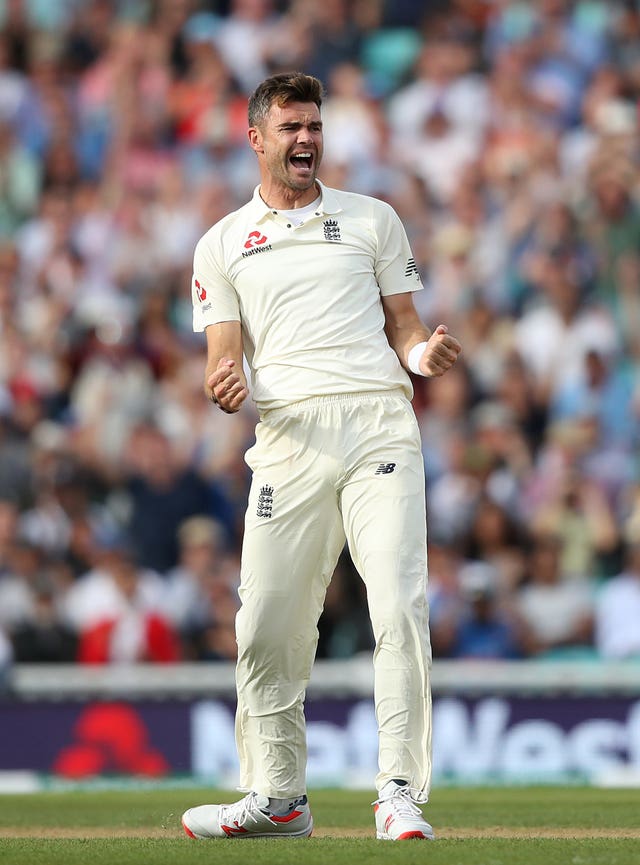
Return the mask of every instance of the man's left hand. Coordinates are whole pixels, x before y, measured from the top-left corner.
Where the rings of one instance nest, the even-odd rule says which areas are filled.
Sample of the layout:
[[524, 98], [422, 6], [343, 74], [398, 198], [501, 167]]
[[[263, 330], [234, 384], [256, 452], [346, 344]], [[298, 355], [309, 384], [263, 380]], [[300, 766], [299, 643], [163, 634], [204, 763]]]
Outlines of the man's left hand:
[[450, 368], [456, 361], [461, 350], [461, 346], [456, 338], [450, 335], [446, 326], [441, 324], [434, 331], [428, 341], [419, 363], [420, 369], [423, 375], [430, 377], [440, 376]]

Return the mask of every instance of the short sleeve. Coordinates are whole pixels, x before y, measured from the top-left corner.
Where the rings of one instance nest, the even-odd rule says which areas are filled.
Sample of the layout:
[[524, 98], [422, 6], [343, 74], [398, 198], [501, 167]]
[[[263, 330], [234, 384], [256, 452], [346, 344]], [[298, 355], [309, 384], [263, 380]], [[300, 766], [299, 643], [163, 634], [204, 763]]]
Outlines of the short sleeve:
[[382, 202], [378, 202], [375, 214], [375, 227], [377, 242], [377, 254], [375, 264], [375, 274], [382, 296], [400, 293], [422, 290], [423, 286], [417, 266], [402, 222], [392, 207]]
[[209, 325], [225, 321], [241, 321], [237, 293], [224, 271], [220, 253], [216, 254], [214, 240], [206, 234], [198, 243], [195, 250], [191, 290], [193, 309], [193, 331], [202, 332]]

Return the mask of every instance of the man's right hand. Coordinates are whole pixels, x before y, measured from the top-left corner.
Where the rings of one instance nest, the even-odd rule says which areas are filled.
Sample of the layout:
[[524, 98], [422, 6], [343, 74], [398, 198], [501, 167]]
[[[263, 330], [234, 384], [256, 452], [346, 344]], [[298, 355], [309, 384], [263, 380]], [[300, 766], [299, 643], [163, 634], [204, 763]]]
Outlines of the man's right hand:
[[243, 373], [235, 370], [236, 362], [232, 359], [222, 357], [215, 370], [207, 377], [205, 389], [210, 399], [226, 413], [236, 413], [248, 395], [248, 390]]

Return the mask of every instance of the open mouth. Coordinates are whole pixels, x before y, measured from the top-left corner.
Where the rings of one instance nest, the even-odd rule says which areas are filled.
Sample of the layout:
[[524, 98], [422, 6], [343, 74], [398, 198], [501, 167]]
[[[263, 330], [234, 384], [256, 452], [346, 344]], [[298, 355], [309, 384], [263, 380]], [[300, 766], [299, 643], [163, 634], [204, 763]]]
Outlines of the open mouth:
[[311, 170], [313, 163], [313, 153], [306, 151], [293, 154], [290, 158], [290, 162], [295, 168], [307, 171]]

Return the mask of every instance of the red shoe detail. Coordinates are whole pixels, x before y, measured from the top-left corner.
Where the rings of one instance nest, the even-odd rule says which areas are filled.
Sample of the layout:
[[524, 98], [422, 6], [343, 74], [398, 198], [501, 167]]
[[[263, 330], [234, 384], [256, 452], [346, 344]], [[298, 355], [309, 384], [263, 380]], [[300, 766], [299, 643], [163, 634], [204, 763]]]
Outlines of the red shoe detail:
[[405, 840], [415, 838], [426, 839], [427, 835], [426, 837], [421, 831], [411, 831], [400, 834], [396, 840]]
[[225, 833], [228, 837], [232, 837], [236, 835], [242, 834], [246, 834], [248, 830], [243, 827], [238, 826], [236, 822], [236, 825], [231, 827], [223, 824], [222, 823], [221, 828]]
[[197, 840], [197, 838], [191, 830], [185, 825], [184, 821], [182, 821], [182, 825], [185, 832], [189, 837], [195, 840]]
[[289, 814], [284, 816], [271, 816], [271, 821], [279, 823], [285, 823], [289, 822], [297, 817], [301, 816], [303, 812], [295, 810]]

